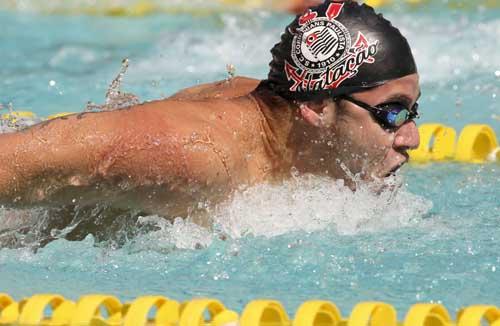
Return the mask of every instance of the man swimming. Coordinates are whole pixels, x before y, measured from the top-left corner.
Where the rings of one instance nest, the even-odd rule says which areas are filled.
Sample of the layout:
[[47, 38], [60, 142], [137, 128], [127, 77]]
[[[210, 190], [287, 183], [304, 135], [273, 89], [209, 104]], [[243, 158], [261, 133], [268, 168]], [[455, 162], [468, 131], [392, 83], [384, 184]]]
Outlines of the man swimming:
[[167, 216], [186, 216], [195, 203], [202, 201], [216, 202], [242, 186], [265, 182], [278, 182], [290, 177], [292, 173], [321, 175], [345, 180], [352, 188], [351, 175], [358, 175], [366, 181], [389, 176], [408, 160], [407, 150], [417, 147], [420, 139], [413, 119], [417, 116], [417, 100], [420, 92], [417, 71], [409, 45], [397, 29], [370, 7], [351, 1], [327, 1], [297, 17], [287, 28], [273, 50], [268, 78], [261, 81], [240, 77], [225, 81], [194, 87], [180, 92], [169, 98], [113, 111], [78, 114], [45, 122], [16, 133], [0, 135], [0, 202], [8, 206], [39, 205], [54, 206], [72, 204], [84, 206], [106, 203], [118, 208], [135, 209]]

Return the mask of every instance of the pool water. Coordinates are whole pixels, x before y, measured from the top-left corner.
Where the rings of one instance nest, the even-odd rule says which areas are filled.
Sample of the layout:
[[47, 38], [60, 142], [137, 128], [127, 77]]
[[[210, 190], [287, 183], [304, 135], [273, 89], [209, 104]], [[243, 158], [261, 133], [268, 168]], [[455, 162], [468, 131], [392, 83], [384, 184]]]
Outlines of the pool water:
[[[179, 219], [171, 223], [158, 216], [142, 216], [137, 220], [124, 217], [120, 240], [98, 241], [100, 236], [80, 234], [78, 242], [64, 239], [69, 229], [52, 229], [53, 241], [39, 248], [38, 232], [51, 210], [0, 210], [0, 223], [6, 224], [12, 216], [27, 219], [23, 227], [9, 233], [17, 242], [0, 249], [0, 292], [7, 292], [17, 299], [41, 292], [56, 292], [73, 299], [87, 293], [100, 292], [113, 294], [126, 301], [143, 294], [163, 294], [180, 301], [198, 296], [216, 297], [233, 309], [241, 310], [248, 301], [257, 298], [277, 298], [292, 313], [301, 302], [314, 298], [333, 300], [345, 314], [359, 301], [382, 300], [392, 304], [401, 312], [417, 301], [441, 302], [452, 311], [465, 305], [483, 303], [500, 305], [500, 170], [499, 164], [475, 165], [444, 163], [406, 166], [393, 182], [402, 186], [375, 195], [364, 187], [354, 194], [339, 182], [311, 177], [298, 177], [278, 186], [262, 185], [239, 192], [210, 212], [216, 224], [209, 230]], [[26, 6], [20, 11], [0, 10], [0, 103], [18, 110], [30, 110], [42, 117], [59, 112], [83, 111], [87, 102], [102, 103], [109, 84], [119, 71], [122, 59], [130, 59], [130, 66], [121, 89], [134, 94], [144, 101], [165, 97], [186, 86], [227, 78], [226, 64], [235, 65], [237, 74], [261, 78], [266, 75], [270, 49], [292, 16], [263, 10], [220, 12], [203, 15], [190, 13], [153, 15], [133, 18], [74, 15], [48, 15]], [[383, 14], [400, 28], [413, 47], [420, 73], [422, 90], [420, 122], [440, 122], [459, 129], [470, 123], [486, 123], [500, 135], [500, 46], [500, 9], [471, 6], [466, 9], [451, 9], [444, 3], [434, 3], [425, 7], [411, 8], [401, 5], [382, 9]], [[105, 210], [89, 213], [99, 221]]]

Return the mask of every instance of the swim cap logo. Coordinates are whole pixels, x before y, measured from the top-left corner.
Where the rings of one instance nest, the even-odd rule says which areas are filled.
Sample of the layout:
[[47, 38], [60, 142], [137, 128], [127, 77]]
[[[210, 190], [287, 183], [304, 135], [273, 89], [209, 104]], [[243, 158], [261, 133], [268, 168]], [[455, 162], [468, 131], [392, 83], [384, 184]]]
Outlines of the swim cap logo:
[[343, 7], [344, 3], [331, 3], [325, 13], [325, 17], [318, 17], [318, 13], [310, 10], [298, 18], [299, 26], [293, 39], [291, 56], [295, 66], [285, 60], [285, 71], [288, 79], [295, 83], [288, 89], [295, 92], [337, 88], [343, 81], [356, 75], [359, 67], [364, 63], [375, 63], [374, 55], [377, 53], [378, 41], [370, 43], [360, 31], [352, 47], [350, 34], [345, 26], [336, 20]]

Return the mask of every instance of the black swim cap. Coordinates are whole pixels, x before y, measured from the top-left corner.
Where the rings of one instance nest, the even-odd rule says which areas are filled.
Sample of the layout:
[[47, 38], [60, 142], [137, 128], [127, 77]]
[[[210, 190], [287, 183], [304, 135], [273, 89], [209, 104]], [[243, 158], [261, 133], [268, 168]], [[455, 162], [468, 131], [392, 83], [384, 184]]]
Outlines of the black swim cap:
[[287, 99], [306, 100], [327, 98], [356, 92], [384, 84], [388, 81], [418, 72], [407, 39], [380, 14], [376, 14], [370, 6], [350, 1], [326, 0], [323, 4], [313, 7], [295, 19], [286, 29], [279, 43], [275, 45], [271, 51], [273, 58], [270, 64], [268, 79], [263, 82], [276, 92]]

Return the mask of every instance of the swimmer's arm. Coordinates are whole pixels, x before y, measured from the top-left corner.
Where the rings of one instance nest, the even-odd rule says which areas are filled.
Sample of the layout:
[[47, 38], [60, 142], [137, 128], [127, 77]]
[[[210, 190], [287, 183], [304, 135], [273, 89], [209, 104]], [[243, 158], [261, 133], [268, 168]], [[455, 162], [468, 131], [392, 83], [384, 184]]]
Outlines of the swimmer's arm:
[[176, 114], [171, 114], [171, 102], [166, 101], [111, 112], [89, 113], [61, 118], [40, 124], [20, 132], [0, 135], [0, 203], [18, 205], [42, 203], [51, 204], [70, 204], [73, 198], [89, 204], [100, 201], [105, 188], [108, 198], [115, 198], [114, 194], [122, 194], [141, 187], [154, 186], [175, 190], [180, 188], [189, 182], [206, 185], [211, 184], [223, 185], [228, 182], [228, 174], [224, 165], [217, 153], [206, 146], [207, 140], [201, 138], [187, 141], [192, 130], [203, 129], [189, 113], [192, 108], [176, 110]]
[[50, 196], [72, 185], [79, 186], [92, 183], [98, 172], [99, 162], [107, 150], [112, 147], [116, 136], [112, 129], [113, 124], [107, 121], [108, 114], [104, 113], [102, 121], [98, 121], [97, 116], [91, 114], [75, 115], [44, 122], [19, 132], [0, 135], [0, 203], [19, 205], [41, 202], [52, 199]]

